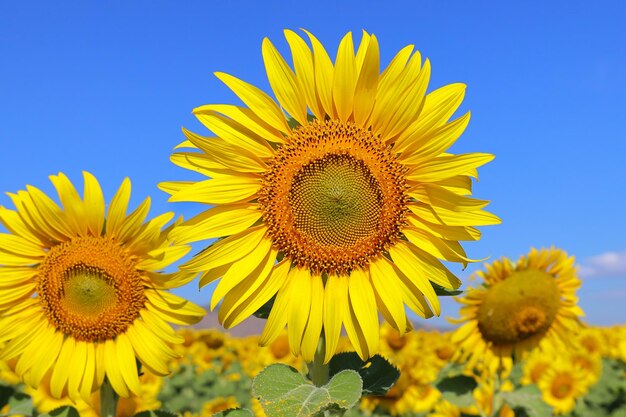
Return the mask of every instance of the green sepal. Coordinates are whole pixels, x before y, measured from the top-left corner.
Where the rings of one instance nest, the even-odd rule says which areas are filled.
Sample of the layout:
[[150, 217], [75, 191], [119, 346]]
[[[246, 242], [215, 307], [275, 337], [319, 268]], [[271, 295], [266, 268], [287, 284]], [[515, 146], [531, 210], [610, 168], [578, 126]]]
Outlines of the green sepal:
[[329, 372], [331, 377], [343, 370], [349, 369], [358, 372], [363, 382], [363, 396], [376, 396], [385, 395], [398, 379], [400, 375], [400, 371], [379, 354], [376, 354], [367, 361], [363, 361], [356, 352], [343, 352], [333, 356], [329, 363]]
[[262, 319], [267, 319], [273, 307], [273, 306], [276, 296], [274, 296], [256, 311], [252, 314], [256, 317]]
[[463, 293], [463, 291], [462, 290], [458, 290], [448, 289], [438, 284], [431, 281], [430, 282], [435, 292], [438, 296], [457, 296]]
[[352, 408], [360, 399], [362, 392], [362, 381], [358, 373], [352, 370], [345, 370], [335, 374], [325, 386], [318, 387], [292, 367], [282, 364], [273, 364], [264, 369], [254, 380], [252, 386], [252, 393], [259, 401], [268, 417], [279, 417], [283, 416], [296, 417], [310, 417], [328, 410], [337, 409], [346, 410]]

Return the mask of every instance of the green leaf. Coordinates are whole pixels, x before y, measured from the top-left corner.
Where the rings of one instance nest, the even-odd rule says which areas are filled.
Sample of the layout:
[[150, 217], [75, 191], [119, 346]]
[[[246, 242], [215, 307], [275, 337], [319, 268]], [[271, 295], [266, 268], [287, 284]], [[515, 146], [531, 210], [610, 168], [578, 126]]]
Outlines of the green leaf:
[[361, 397], [362, 389], [362, 382], [358, 373], [352, 370], [345, 370], [334, 375], [328, 383], [320, 388], [315, 386], [294, 368], [283, 364], [273, 364], [263, 370], [254, 380], [252, 386], [253, 395], [257, 397], [268, 417], [278, 417], [282, 416], [297, 417], [309, 417], [335, 406], [345, 410], [349, 409], [355, 405]]
[[70, 406], [62, 406], [44, 414], [40, 414], [39, 417], [80, 417], [78, 411], [74, 407]]
[[273, 306], [276, 297], [274, 296], [269, 300], [255, 312], [252, 314], [256, 317], [262, 319], [266, 319], [268, 318]]
[[164, 410], [148, 410], [150, 411], [145, 411], [135, 414], [135, 416], [133, 417], [178, 417], [178, 415], [177, 414], [170, 411]]
[[253, 413], [250, 410], [246, 409], [229, 409], [213, 415], [212, 417], [254, 417]]
[[26, 394], [18, 392], [8, 399], [7, 403], [9, 408], [8, 413], [2, 415], [10, 416], [13, 415], [32, 415], [34, 408], [32, 398]]
[[430, 282], [435, 292], [438, 296], [456, 296], [462, 294], [463, 292], [462, 290], [458, 290], [448, 289], [438, 284], [431, 281]]
[[523, 409], [528, 416], [529, 417], [548, 417], [552, 415], [552, 408], [542, 400], [540, 391], [536, 385], [527, 385], [512, 392], [502, 392], [499, 394], [503, 401], [512, 408], [518, 415], [516, 410]]
[[400, 375], [400, 371], [379, 354], [375, 355], [366, 362], [362, 361], [356, 352], [344, 352], [334, 355], [329, 363], [329, 367], [330, 377], [344, 370], [350, 369], [359, 373], [363, 383], [363, 395], [368, 396], [377, 395], [375, 396], [385, 395], [398, 379]]
[[16, 392], [15, 388], [12, 386], [8, 385], [4, 385], [4, 383], [0, 383], [0, 409], [2, 409], [7, 403], [8, 405], [9, 400]]
[[446, 400], [455, 405], [461, 407], [467, 407], [474, 404], [474, 399], [471, 392], [477, 387], [477, 382], [471, 377], [460, 374], [440, 379], [435, 385], [438, 390], [442, 392], [442, 397]]

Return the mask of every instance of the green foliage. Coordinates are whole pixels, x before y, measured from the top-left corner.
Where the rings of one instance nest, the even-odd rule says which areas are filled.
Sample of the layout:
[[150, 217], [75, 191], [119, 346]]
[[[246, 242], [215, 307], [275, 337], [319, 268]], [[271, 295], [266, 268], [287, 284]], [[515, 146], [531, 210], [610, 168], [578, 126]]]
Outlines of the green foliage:
[[514, 410], [516, 416], [539, 417], [548, 417], [552, 415], [552, 408], [542, 400], [540, 390], [534, 385], [528, 385], [511, 392], [502, 392], [498, 394], [506, 404]]
[[9, 407], [9, 411], [6, 415], [10, 416], [15, 415], [30, 415], [34, 414], [34, 409], [33, 402], [30, 396], [20, 392], [16, 392], [6, 401]]
[[177, 417], [177, 414], [170, 411], [164, 410], [151, 410], [149, 411], [145, 411], [135, 414], [135, 416], [133, 417]]
[[78, 412], [74, 407], [70, 406], [63, 406], [53, 410], [48, 413], [44, 414], [40, 414], [40, 417], [80, 417]]
[[250, 410], [244, 409], [229, 409], [213, 415], [212, 417], [254, 417], [252, 412]]
[[464, 292], [461, 290], [456, 290], [448, 289], [438, 284], [431, 281], [430, 282], [432, 286], [438, 296], [456, 296], [461, 294]]
[[453, 363], [449, 363], [441, 369], [437, 378], [433, 384], [442, 394], [442, 398], [459, 407], [467, 407], [475, 403], [472, 394], [473, 390], [477, 387], [477, 383], [474, 378], [464, 374], [464, 366]]
[[182, 414], [186, 412], [201, 413], [203, 404], [218, 397], [234, 397], [240, 405], [245, 406], [249, 405], [251, 380], [246, 376], [239, 362], [231, 363], [226, 370], [223, 365], [217, 357], [211, 369], [199, 372], [197, 367], [190, 365], [181, 365], [180, 369], [169, 377], [164, 379], [164, 383], [158, 397], [166, 409]]
[[622, 416], [626, 417], [626, 380], [624, 377], [626, 374], [626, 364], [620, 361], [608, 359], [603, 359], [602, 364], [602, 373], [597, 383], [590, 388], [588, 392], [577, 404], [570, 416], [575, 417], [599, 416], [616, 417]]
[[268, 318], [274, 303], [276, 296], [274, 296], [269, 300], [255, 312], [252, 314], [256, 317], [262, 319], [266, 319]]
[[16, 392], [16, 388], [13, 386], [6, 384], [4, 384], [1, 380], [0, 382], [0, 409], [1, 409], [6, 405], [8, 404], [10, 399]]
[[362, 382], [358, 372], [351, 370], [344, 370], [334, 375], [328, 383], [321, 387], [317, 387], [295, 369], [289, 366], [281, 364], [274, 364], [263, 370], [253, 381], [252, 389], [253, 395], [257, 397], [268, 417], [290, 416], [298, 417], [318, 416], [326, 410], [340, 409], [345, 410], [352, 408], [360, 399], [362, 391]]
[[398, 379], [400, 375], [400, 371], [381, 356], [377, 354], [364, 363], [356, 352], [345, 352], [334, 355], [329, 363], [330, 377], [344, 370], [349, 369], [358, 372], [363, 382], [363, 395], [367, 396], [376, 395], [385, 395]]

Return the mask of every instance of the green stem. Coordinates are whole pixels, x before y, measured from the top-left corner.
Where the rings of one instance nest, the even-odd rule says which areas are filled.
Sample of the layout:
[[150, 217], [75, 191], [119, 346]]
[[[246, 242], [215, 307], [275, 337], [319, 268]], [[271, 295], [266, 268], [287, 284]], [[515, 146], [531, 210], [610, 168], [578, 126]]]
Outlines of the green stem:
[[110, 384], [106, 377], [100, 391], [100, 417], [116, 417], [116, 413], [119, 397]]
[[315, 353], [313, 362], [308, 363], [309, 372], [309, 376], [312, 381], [315, 385], [319, 387], [325, 385], [329, 380], [329, 364], [324, 364], [324, 360], [326, 352], [326, 346], [324, 333], [322, 333], [318, 342], [318, 345]]

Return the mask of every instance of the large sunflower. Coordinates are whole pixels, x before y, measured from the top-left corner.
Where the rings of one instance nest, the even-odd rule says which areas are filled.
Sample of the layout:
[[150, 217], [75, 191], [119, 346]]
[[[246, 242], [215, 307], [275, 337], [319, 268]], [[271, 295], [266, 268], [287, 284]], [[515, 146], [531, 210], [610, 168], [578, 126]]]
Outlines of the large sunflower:
[[564, 251], [551, 248], [538, 250], [532, 249], [528, 255], [523, 256], [514, 264], [506, 258], [496, 261], [476, 274], [485, 282], [480, 286], [471, 289], [457, 301], [465, 305], [460, 310], [461, 318], [455, 321], [462, 324], [453, 335], [452, 340], [460, 345], [462, 357], [470, 359], [470, 365], [479, 359], [486, 362], [489, 368], [502, 366], [508, 367], [513, 359], [537, 347], [545, 349], [560, 349], [580, 328], [579, 318], [585, 314], [577, 304], [576, 290], [580, 287], [581, 282], [577, 276], [573, 257], [568, 257]]
[[470, 113], [448, 122], [464, 98], [464, 84], [447, 85], [426, 95], [431, 65], [409, 46], [401, 50], [381, 74], [377, 37], [365, 33], [355, 55], [351, 32], [341, 40], [334, 65], [321, 43], [306, 31], [313, 48], [292, 31], [285, 31], [295, 67], [293, 71], [268, 39], [263, 40], [262, 52], [269, 81], [277, 101], [255, 87], [228, 74], [215, 73], [247, 106], [207, 105], [194, 109], [194, 114], [217, 137], [205, 137], [183, 130], [188, 140], [179, 145], [192, 151], [172, 154], [173, 163], [212, 178], [203, 181], [161, 183], [161, 188], [172, 195], [170, 201], [200, 202], [213, 206], [170, 235], [182, 243], [223, 237], [181, 268], [202, 273], [201, 286], [221, 278], [211, 298], [211, 309], [223, 299], [218, 318], [228, 328], [241, 322], [277, 294], [260, 343], [269, 344], [287, 324], [291, 350], [311, 361], [323, 328], [326, 340], [326, 361], [334, 354], [343, 324], [359, 355], [364, 358], [376, 353], [378, 342], [378, 311], [401, 333], [409, 327], [404, 304], [423, 317], [440, 314], [440, 305], [431, 281], [444, 288], [457, 288], [461, 282], [439, 261], [470, 262], [458, 240], [478, 240], [481, 234], [474, 226], [500, 223], [497, 217], [482, 210], [489, 202], [468, 197], [477, 168], [493, 159], [491, 154], [474, 153], [455, 155], [446, 152], [466, 128]]
[[96, 179], [90, 173], [84, 173], [84, 196], [83, 200], [64, 174], [49, 177], [58, 192], [62, 208], [35, 186], [9, 195], [17, 210], [0, 207], [0, 220], [10, 233], [0, 235], [0, 343], [7, 342], [0, 355], [1, 359], [17, 358], [15, 372], [27, 383], [35, 388], [49, 378], [51, 394], [57, 398], [68, 395], [73, 399], [86, 399], [107, 380], [120, 396], [139, 395], [140, 389], [136, 359], [153, 374], [164, 375], [168, 373], [167, 361], [176, 356], [168, 344], [182, 342], [167, 323], [188, 324], [197, 322], [205, 314], [201, 308], [164, 290], [186, 283], [195, 276], [191, 273], [165, 274], [157, 272], [188, 253], [188, 246], [173, 243], [165, 237], [172, 227], [162, 229], [173, 218], [173, 213], [165, 213], [145, 223], [151, 201], [147, 199], [130, 214], [126, 214], [131, 188], [129, 180], [124, 180], [106, 211], [101, 189]]

